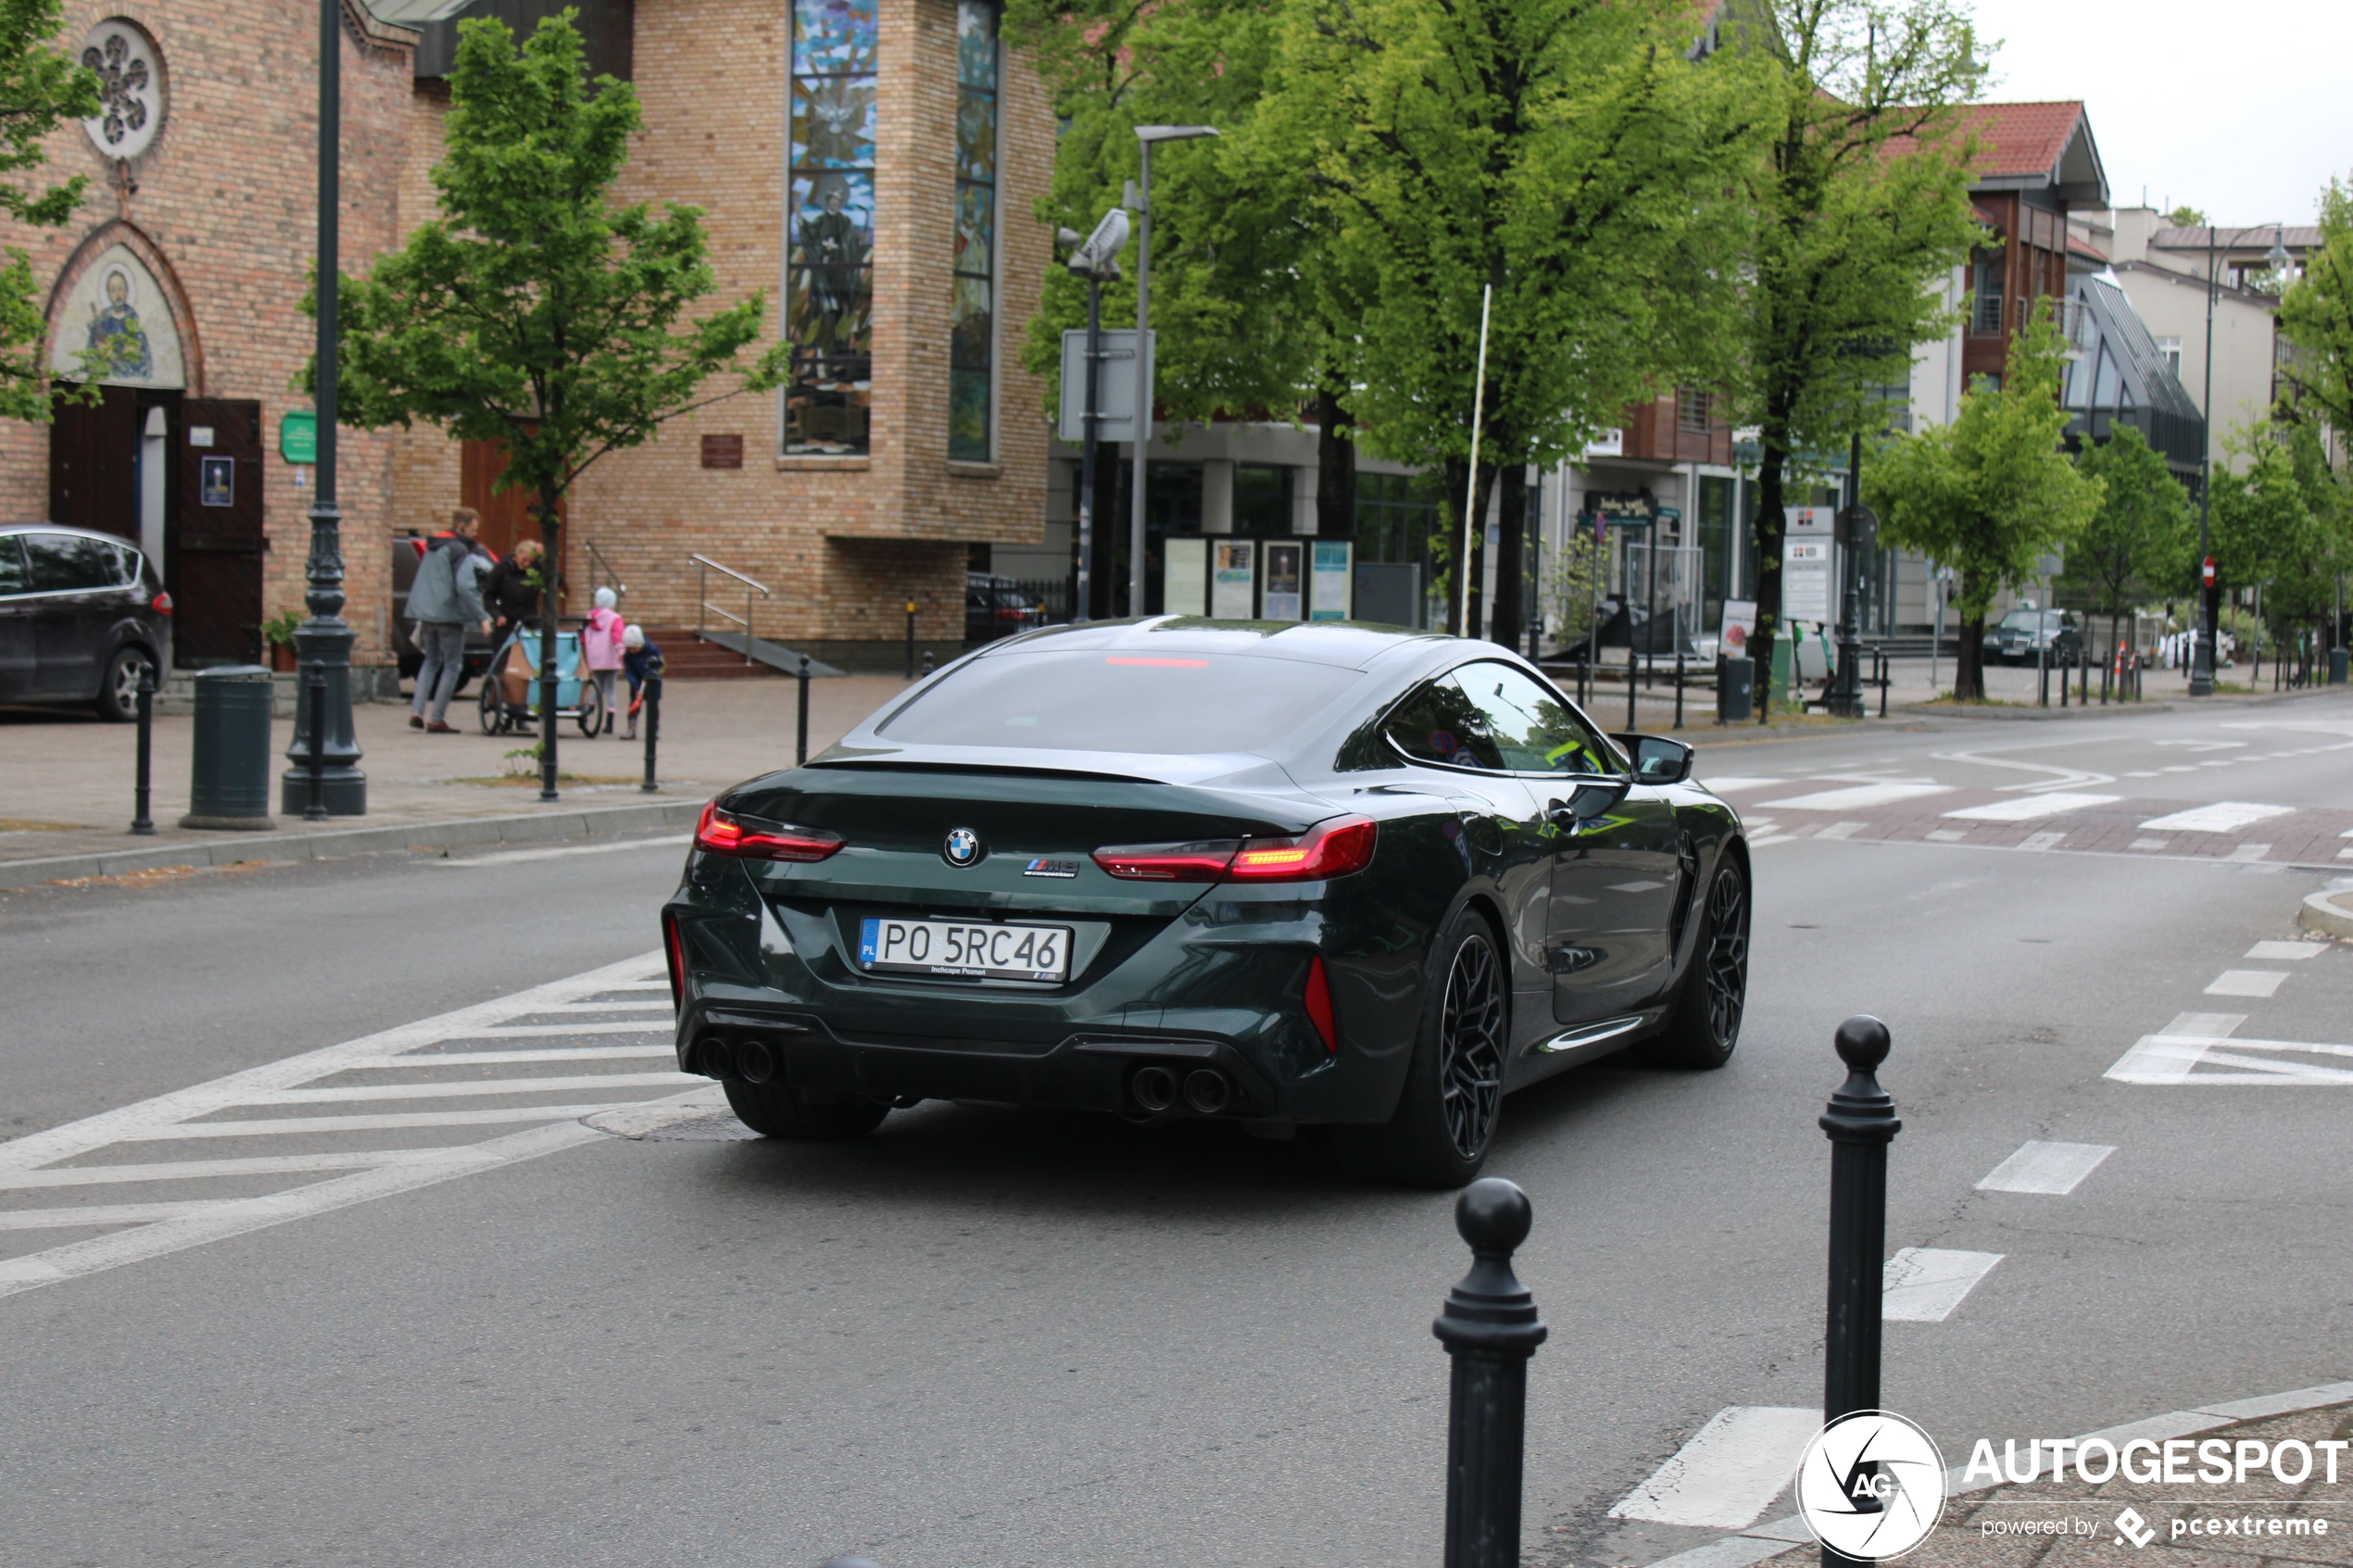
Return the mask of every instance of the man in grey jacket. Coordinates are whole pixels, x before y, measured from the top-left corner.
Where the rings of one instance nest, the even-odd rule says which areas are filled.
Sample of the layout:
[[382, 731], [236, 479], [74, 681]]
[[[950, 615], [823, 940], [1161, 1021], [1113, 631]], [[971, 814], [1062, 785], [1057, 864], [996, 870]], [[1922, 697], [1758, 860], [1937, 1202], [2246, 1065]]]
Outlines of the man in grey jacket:
[[408, 614], [415, 621], [414, 640], [424, 658], [416, 678], [410, 727], [436, 734], [457, 733], [445, 716], [462, 672], [466, 627], [479, 624], [486, 636], [491, 627], [478, 587], [481, 573], [472, 567], [471, 558], [479, 518], [473, 509], [460, 507], [453, 512], [451, 531], [428, 540], [407, 601]]

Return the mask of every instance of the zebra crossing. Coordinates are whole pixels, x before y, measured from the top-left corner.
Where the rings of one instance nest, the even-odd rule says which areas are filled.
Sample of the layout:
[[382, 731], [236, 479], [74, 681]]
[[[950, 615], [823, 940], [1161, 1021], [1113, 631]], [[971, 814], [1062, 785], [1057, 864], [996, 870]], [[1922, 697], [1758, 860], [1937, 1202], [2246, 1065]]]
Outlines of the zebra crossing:
[[0, 1144], [0, 1233], [80, 1231], [92, 1234], [0, 1258], [0, 1296], [13, 1295], [273, 1225], [561, 1151], [608, 1135], [581, 1119], [658, 1106], [698, 1114], [711, 1108], [711, 1084], [673, 1070], [673, 1005], [659, 950], [365, 1036], [341, 1042]]

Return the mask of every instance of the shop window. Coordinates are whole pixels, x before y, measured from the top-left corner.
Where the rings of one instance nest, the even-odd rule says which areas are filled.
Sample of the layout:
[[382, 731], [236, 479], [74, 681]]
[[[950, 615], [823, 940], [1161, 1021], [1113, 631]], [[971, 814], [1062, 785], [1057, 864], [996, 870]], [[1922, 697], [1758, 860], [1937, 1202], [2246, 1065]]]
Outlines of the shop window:
[[1702, 549], [1702, 631], [1713, 633], [1719, 629], [1731, 569], [1732, 528], [1735, 480], [1723, 476], [1702, 476], [1699, 481], [1695, 540]]
[[995, 270], [998, 138], [998, 19], [994, 0], [959, 0], [957, 145], [949, 457], [953, 460], [985, 462], [992, 457]]
[[1289, 537], [1291, 533], [1292, 469], [1287, 466], [1237, 464], [1233, 484], [1233, 533], [1239, 535]]
[[794, 0], [788, 189], [787, 330], [793, 351], [786, 400], [783, 450], [787, 454], [861, 455], [868, 450], [871, 405], [878, 0]]
[[1357, 475], [1356, 521], [1356, 559], [1361, 562], [1384, 563], [1427, 562], [1429, 534], [1437, 525], [1436, 476], [1361, 472]]

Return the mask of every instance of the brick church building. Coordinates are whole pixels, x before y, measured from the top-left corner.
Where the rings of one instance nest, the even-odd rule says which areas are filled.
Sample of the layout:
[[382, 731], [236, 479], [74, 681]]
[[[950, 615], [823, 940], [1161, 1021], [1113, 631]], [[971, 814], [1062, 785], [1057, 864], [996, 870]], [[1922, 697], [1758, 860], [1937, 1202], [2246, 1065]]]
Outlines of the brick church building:
[[[601, 459], [568, 498], [567, 579], [578, 602], [591, 580], [625, 583], [628, 617], [657, 626], [696, 622], [702, 555], [771, 588], [756, 610], [759, 635], [820, 651], [897, 640], [912, 598], [922, 638], [950, 647], [960, 642], [969, 546], [1038, 545], [1049, 508], [1042, 387], [1014, 362], [1050, 254], [1050, 232], [1028, 217], [1051, 178], [1054, 120], [1038, 79], [999, 44], [994, 0], [586, 0], [579, 6], [592, 69], [635, 82], [646, 124], [618, 197], [700, 206], [722, 301], [764, 293], [770, 331], [795, 343], [792, 383], [777, 395], [729, 397], [665, 426], [657, 442]], [[69, 6], [63, 38], [102, 78], [101, 115], [52, 139], [50, 173], [92, 177], [81, 212], [62, 231], [0, 230], [49, 285], [47, 361], [60, 380], [98, 379], [102, 402], [61, 408], [53, 426], [0, 423], [0, 519], [95, 526], [139, 542], [160, 565], [176, 601], [182, 664], [256, 659], [265, 621], [300, 608], [313, 476], [302, 441], [309, 404], [294, 386], [313, 343], [299, 304], [315, 241], [317, 11], [282, 0], [87, 0]], [[459, 20], [490, 14], [525, 33], [552, 0], [373, 0], [343, 4], [343, 255], [352, 274], [434, 213], [432, 185]], [[343, 433], [337, 485], [359, 662], [389, 662], [393, 541], [437, 526], [460, 501], [484, 512], [484, 538], [502, 552], [530, 528], [520, 495], [492, 495], [499, 451], [420, 432]]]

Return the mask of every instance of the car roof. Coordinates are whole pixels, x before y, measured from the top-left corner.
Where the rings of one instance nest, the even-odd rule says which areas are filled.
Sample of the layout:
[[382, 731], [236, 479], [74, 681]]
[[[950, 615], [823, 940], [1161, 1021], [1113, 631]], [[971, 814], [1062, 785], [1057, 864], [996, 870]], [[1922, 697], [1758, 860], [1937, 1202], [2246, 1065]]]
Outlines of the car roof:
[[988, 646], [976, 657], [1006, 657], [1030, 653], [1109, 650], [1151, 654], [1218, 654], [1288, 659], [1365, 671], [1404, 649], [1427, 649], [1461, 640], [1444, 634], [1366, 622], [1223, 620], [1202, 617], [1157, 616], [1045, 627]]
[[29, 533], [58, 533], [93, 539], [138, 550], [142, 548], [137, 542], [114, 533], [75, 526], [43, 522], [0, 523], [0, 534], [16, 534]]

